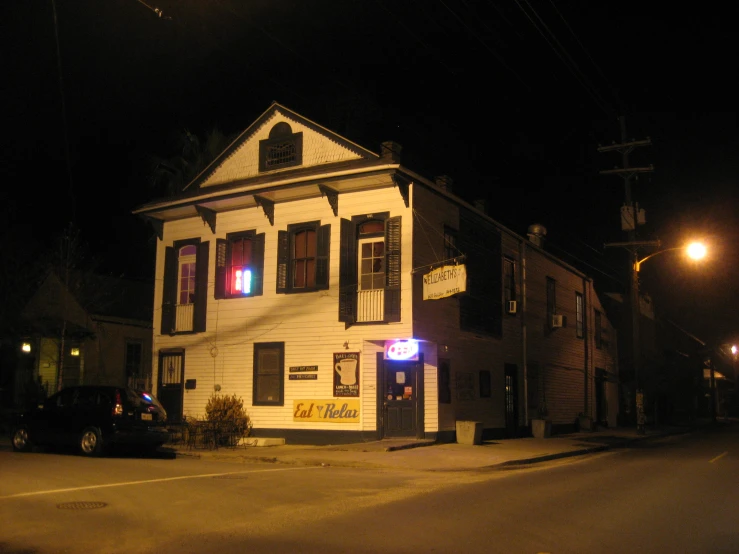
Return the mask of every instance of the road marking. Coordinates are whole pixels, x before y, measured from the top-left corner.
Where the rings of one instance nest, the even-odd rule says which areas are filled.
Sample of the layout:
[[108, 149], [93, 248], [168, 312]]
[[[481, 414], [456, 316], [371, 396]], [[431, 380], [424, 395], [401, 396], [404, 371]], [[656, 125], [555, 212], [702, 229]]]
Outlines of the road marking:
[[709, 461], [709, 463], [713, 463], [718, 460], [722, 458], [728, 454], [728, 452], [723, 452], [723, 453]]
[[0, 496], [0, 500], [41, 495], [71, 492], [116, 487], [174, 481], [188, 479], [209, 478], [230, 475], [253, 473], [257, 473], [300, 470], [321, 469], [319, 466], [312, 467], [286, 468], [280, 468], [222, 473], [217, 473], [194, 475], [190, 475], [164, 478], [95, 485], [48, 490], [20, 493], [4, 496]]

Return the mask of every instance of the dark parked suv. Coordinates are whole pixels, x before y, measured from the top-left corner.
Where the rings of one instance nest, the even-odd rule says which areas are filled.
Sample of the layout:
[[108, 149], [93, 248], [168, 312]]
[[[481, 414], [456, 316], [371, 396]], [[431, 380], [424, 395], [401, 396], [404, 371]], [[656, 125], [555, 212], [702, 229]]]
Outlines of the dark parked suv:
[[77, 446], [83, 455], [95, 456], [115, 445], [124, 445], [152, 452], [169, 440], [166, 424], [166, 411], [153, 395], [126, 387], [106, 386], [74, 386], [66, 388], [50, 397], [36, 409], [20, 415], [12, 432], [12, 444], [15, 451], [29, 451], [36, 445]]

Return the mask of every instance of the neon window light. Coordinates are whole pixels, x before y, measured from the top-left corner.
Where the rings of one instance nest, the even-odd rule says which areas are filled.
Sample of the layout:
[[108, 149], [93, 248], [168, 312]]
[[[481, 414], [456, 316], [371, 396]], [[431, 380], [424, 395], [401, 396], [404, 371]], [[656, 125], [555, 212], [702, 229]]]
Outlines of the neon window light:
[[233, 293], [250, 294], [251, 290], [252, 276], [251, 270], [244, 268], [238, 268], [234, 270], [233, 277]]
[[386, 344], [386, 358], [393, 360], [418, 360], [419, 344], [417, 340], [413, 339], [406, 340], [388, 341]]

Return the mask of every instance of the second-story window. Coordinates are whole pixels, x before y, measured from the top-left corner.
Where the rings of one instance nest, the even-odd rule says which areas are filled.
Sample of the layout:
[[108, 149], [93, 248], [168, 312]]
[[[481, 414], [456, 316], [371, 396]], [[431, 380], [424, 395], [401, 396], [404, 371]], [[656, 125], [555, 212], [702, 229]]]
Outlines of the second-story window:
[[278, 240], [277, 293], [306, 292], [317, 290], [326, 290], [329, 286], [330, 225], [322, 225], [317, 221], [299, 224], [289, 225], [286, 231], [278, 231]]
[[576, 308], [576, 336], [579, 338], [583, 338], [584, 334], [584, 298], [582, 293], [575, 292]]
[[547, 313], [547, 324], [549, 328], [554, 328], [554, 316], [557, 312], [556, 305], [556, 280], [547, 276], [546, 280], [547, 290], [546, 288]]
[[161, 321], [161, 334], [168, 334], [184, 332], [205, 332], [207, 302], [209, 242], [200, 242], [200, 238], [175, 242], [171, 247], [165, 247], [165, 266], [164, 270]]
[[257, 296], [262, 294], [264, 255], [264, 233], [258, 234], [253, 231], [247, 231], [228, 234], [226, 239], [218, 239], [216, 245], [216, 266], [215, 299]]
[[449, 261], [454, 259], [459, 255], [459, 251], [457, 245], [457, 231], [449, 227], [445, 226], [444, 229], [444, 260]]
[[602, 315], [600, 311], [596, 310], [594, 313], [594, 322], [595, 344], [596, 348], [601, 349], [603, 345], [602, 336]]
[[400, 321], [401, 250], [401, 216], [389, 217], [388, 212], [354, 217], [350, 220], [341, 219], [339, 275], [339, 320], [348, 325], [356, 323], [383, 323]]
[[503, 278], [504, 296], [504, 300], [506, 303], [516, 300], [516, 286], [515, 263], [514, 259], [504, 258], [503, 263], [503, 267], [504, 273]]

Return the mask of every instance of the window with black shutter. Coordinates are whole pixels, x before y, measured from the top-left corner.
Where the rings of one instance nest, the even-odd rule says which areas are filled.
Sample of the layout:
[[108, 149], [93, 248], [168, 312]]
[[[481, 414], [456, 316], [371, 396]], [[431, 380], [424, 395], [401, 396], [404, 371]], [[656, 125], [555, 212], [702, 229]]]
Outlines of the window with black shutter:
[[306, 292], [329, 289], [330, 224], [320, 225], [319, 221], [289, 225], [286, 231], [278, 231], [277, 293], [287, 293]]
[[468, 210], [462, 210], [460, 214], [459, 249], [464, 253], [468, 279], [467, 293], [459, 297], [460, 313], [460, 326], [462, 330], [484, 335], [498, 337], [502, 336], [503, 292], [502, 242], [500, 231], [492, 223]]
[[161, 334], [171, 334], [189, 332], [204, 332], [206, 326], [207, 304], [209, 242], [200, 242], [200, 238], [174, 242], [173, 246], [165, 248], [165, 263], [163, 283], [163, 294], [161, 315]]
[[228, 234], [225, 239], [218, 239], [216, 246], [216, 267], [215, 298], [219, 299], [258, 296], [263, 293], [264, 252], [265, 233], [257, 234], [254, 230]]
[[401, 320], [401, 243], [402, 239], [401, 216], [389, 217], [389, 213], [381, 213], [341, 220], [339, 275], [339, 320], [348, 326], [357, 323], [396, 322]]

